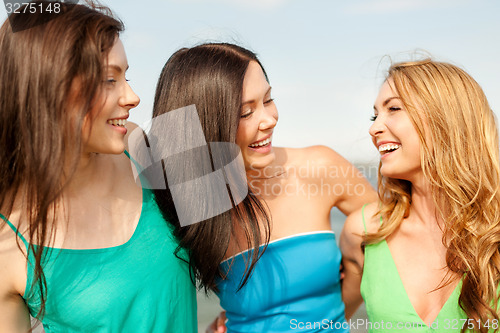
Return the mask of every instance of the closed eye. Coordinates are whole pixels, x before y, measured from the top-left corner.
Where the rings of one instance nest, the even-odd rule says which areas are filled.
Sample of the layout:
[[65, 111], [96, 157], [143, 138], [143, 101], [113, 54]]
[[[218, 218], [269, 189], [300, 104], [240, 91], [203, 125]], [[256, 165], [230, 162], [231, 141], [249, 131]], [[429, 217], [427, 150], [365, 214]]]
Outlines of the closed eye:
[[372, 121], [375, 121], [377, 119], [377, 115], [374, 115], [370, 117], [371, 122]]
[[244, 119], [250, 117], [253, 113], [253, 111], [250, 111], [246, 113], [241, 115], [241, 116], [239, 117]]

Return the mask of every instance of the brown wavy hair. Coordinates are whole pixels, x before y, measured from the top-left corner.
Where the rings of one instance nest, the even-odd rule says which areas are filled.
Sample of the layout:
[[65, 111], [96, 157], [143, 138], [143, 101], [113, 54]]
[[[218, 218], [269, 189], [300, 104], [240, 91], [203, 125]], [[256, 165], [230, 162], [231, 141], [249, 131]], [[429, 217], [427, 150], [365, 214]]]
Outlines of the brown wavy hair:
[[[179, 50], [172, 55], [165, 65], [158, 81], [153, 112], [153, 117], [193, 104], [196, 106], [203, 131], [207, 142], [235, 142], [241, 113], [243, 82], [248, 65], [252, 61], [257, 62], [265, 71], [254, 53], [237, 45], [224, 43], [209, 43]], [[174, 225], [176, 235], [180, 241], [179, 248], [188, 249], [192, 280], [197, 279], [206, 292], [210, 290], [217, 291], [216, 280], [226, 278], [219, 265], [224, 259], [231, 237], [235, 235], [235, 230], [242, 231], [245, 236], [244, 244], [237, 243], [240, 249], [251, 249], [245, 273], [240, 282], [240, 288], [247, 282], [252, 270], [263, 251], [260, 245], [269, 243], [270, 231], [270, 218], [264, 205], [250, 190], [245, 199], [229, 211], [199, 223], [181, 227], [169, 189], [155, 191], [156, 200], [167, 220]], [[169, 165], [175, 169], [182, 169], [185, 174], [194, 174], [199, 167], [199, 160], [190, 159], [194, 164], [189, 164], [184, 160], [178, 165]], [[189, 128], [182, 128], [180, 137], [191, 135]]]
[[[499, 300], [497, 289], [500, 278], [500, 174], [498, 133], [495, 117], [479, 84], [463, 70], [448, 63], [427, 60], [399, 63], [390, 66], [387, 77], [393, 80], [393, 87], [399, 96], [419, 136], [421, 144], [421, 165], [425, 178], [429, 181], [434, 201], [439, 215], [444, 220], [443, 243], [447, 248], [446, 257], [447, 265], [451, 272], [464, 276], [459, 302], [468, 317], [483, 323], [490, 319], [499, 319], [497, 311]], [[378, 189], [381, 205], [378, 215], [382, 215], [384, 221], [378, 232], [366, 236], [365, 243], [374, 243], [389, 237], [409, 214], [412, 187], [410, 182], [381, 176], [379, 167]], [[487, 332], [489, 328], [482, 326], [474, 328], [474, 332]], [[429, 146], [426, 141], [433, 142]]]
[[[60, 11], [27, 13], [12, 14], [0, 29], [0, 138], [0, 206], [8, 219], [17, 200], [25, 202], [25, 217], [21, 226], [29, 241], [28, 251], [35, 255], [34, 277], [30, 295], [38, 288], [41, 299], [41, 306], [37, 317], [43, 316], [46, 298], [46, 283], [43, 271], [43, 250], [54, 238], [56, 228], [55, 219], [56, 208], [60, 206], [62, 192], [75, 171], [81, 154], [82, 136], [82, 124], [86, 116], [95, 105], [105, 77], [105, 64], [107, 55], [123, 28], [123, 24], [112, 16], [110, 10], [93, 1], [87, 1], [84, 6], [55, 1], [52, 5], [59, 4]], [[47, 5], [47, 1], [34, 1], [36, 9]]]

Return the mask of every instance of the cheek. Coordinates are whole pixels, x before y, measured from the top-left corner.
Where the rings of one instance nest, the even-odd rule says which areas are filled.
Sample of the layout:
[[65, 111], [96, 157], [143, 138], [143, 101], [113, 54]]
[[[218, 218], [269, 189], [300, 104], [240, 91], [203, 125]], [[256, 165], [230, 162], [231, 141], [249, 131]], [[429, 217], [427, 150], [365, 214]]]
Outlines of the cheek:
[[273, 116], [276, 120], [277, 122], [279, 118], [279, 114], [276, 106], [273, 102]]
[[81, 132], [82, 138], [82, 142], [85, 143], [89, 140], [92, 127], [92, 123], [91, 116], [90, 114], [87, 114], [84, 119], [82, 125], [81, 129], [82, 133]]
[[245, 121], [240, 121], [237, 132], [236, 139], [236, 144], [240, 146], [246, 146], [249, 144], [248, 139], [248, 126]]

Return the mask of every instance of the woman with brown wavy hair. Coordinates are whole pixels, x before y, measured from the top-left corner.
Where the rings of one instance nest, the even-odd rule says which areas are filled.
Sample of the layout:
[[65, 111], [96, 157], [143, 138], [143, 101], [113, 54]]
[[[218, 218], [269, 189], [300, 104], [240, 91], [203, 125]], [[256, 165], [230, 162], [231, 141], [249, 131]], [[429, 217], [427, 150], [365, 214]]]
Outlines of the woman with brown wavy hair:
[[139, 99], [126, 81], [127, 59], [119, 35], [123, 28], [122, 23], [113, 17], [108, 9], [94, 4], [78, 5], [55, 1], [36, 1], [13, 13], [0, 29], [0, 218], [0, 332], [25, 332], [30, 330], [29, 312], [43, 323], [46, 332], [196, 332], [195, 292], [190, 280], [187, 265], [173, 255], [177, 244], [168, 225], [155, 205], [151, 192], [136, 185], [130, 161], [124, 152], [126, 134], [131, 125], [126, 125], [130, 110], [138, 105]]
[[372, 332], [411, 330], [415, 332], [431, 330], [439, 332], [466, 330], [477, 332], [497, 331], [499, 325], [497, 289], [500, 277], [500, 174], [497, 124], [494, 115], [480, 86], [470, 75], [454, 65], [429, 60], [399, 63], [392, 66], [376, 100], [370, 134], [381, 156], [379, 171], [379, 203], [368, 205], [347, 219], [341, 239], [345, 271], [343, 294], [349, 317], [364, 298]]

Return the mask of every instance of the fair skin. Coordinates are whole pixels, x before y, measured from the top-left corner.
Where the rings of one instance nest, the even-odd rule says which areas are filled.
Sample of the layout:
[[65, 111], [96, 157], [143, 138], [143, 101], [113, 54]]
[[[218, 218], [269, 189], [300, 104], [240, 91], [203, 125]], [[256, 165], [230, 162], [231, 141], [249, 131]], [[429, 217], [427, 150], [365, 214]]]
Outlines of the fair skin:
[[[271, 97], [270, 87], [260, 66], [252, 61], [249, 65], [243, 83], [243, 105], [236, 143], [240, 146], [245, 161], [249, 186], [267, 205], [272, 218], [271, 241], [300, 233], [331, 230], [330, 219], [330, 211], [334, 206], [347, 215], [356, 210], [364, 204], [376, 200], [376, 194], [365, 178], [351, 164], [330, 148], [319, 146], [304, 148], [281, 148], [273, 147], [271, 142], [262, 141], [272, 137], [278, 118], [276, 106]], [[224, 316], [222, 315], [209, 327], [208, 332], [218, 329], [224, 333]], [[230, 257], [241, 250], [233, 238], [225, 257]], [[265, 143], [259, 149], [254, 146], [260, 143]]]
[[[271, 138], [278, 119], [277, 107], [271, 97], [271, 88], [265, 78], [263, 71], [257, 62], [250, 61], [243, 83], [243, 104], [236, 142], [241, 148], [246, 166], [249, 186], [268, 206], [272, 220], [271, 240], [277, 239], [305, 232], [330, 230], [330, 211], [334, 206], [347, 215], [366, 203], [376, 200], [375, 193], [364, 177], [348, 162], [335, 152], [327, 147], [317, 146], [305, 148], [274, 148], [271, 141], [266, 145], [254, 147], [260, 143], [266, 143], [266, 139]], [[228, 251], [228, 256], [233, 255], [232, 251]], [[359, 196], [354, 192], [358, 188]]]
[[[126, 146], [126, 129], [122, 126], [114, 126], [108, 123], [116, 119], [127, 119], [130, 110], [138, 105], [139, 99], [131, 89], [125, 78], [125, 73], [128, 66], [127, 59], [121, 42], [118, 38], [108, 56], [107, 74], [100, 99], [99, 109], [90, 111], [91, 119], [85, 118], [82, 134], [83, 140], [82, 153], [78, 167], [62, 196], [63, 207], [57, 207], [55, 219], [56, 223], [56, 237], [48, 246], [59, 248], [87, 249], [111, 247], [123, 244], [132, 236], [139, 219], [142, 203], [142, 190], [134, 181], [130, 160], [122, 153]], [[25, 332], [30, 328], [29, 313], [22, 297], [26, 288], [27, 271], [24, 246], [9, 227], [3, 227], [0, 231], [0, 266], [2, 270], [0, 277], [0, 332]], [[12, 213], [8, 218], [28, 240], [26, 214], [23, 210], [23, 196], [19, 195], [16, 199]], [[129, 132], [134, 126], [127, 125]]]
[[[387, 240], [391, 254], [408, 297], [416, 313], [428, 325], [433, 322], [459, 282], [460, 277], [452, 274], [452, 282], [442, 287], [442, 283], [450, 274], [445, 261], [446, 248], [443, 244], [442, 222], [437, 216], [429, 185], [423, 174], [420, 164], [420, 139], [401, 101], [392, 86], [392, 80], [388, 79], [381, 88], [374, 106], [375, 120], [369, 131], [374, 144], [381, 154], [381, 174], [386, 177], [407, 180], [412, 184], [411, 204], [409, 216], [403, 220], [400, 226]], [[361, 209], [347, 217], [340, 239], [345, 274], [342, 291], [344, 301], [346, 305], [346, 317], [350, 318], [362, 301], [360, 293], [360, 286], [364, 262], [364, 254], [361, 248], [362, 236], [364, 232]], [[379, 216], [374, 216], [378, 209], [378, 204], [374, 203], [365, 207], [364, 215], [369, 233], [376, 232], [380, 225]], [[397, 150], [385, 150], [390, 145]]]

